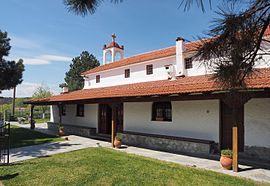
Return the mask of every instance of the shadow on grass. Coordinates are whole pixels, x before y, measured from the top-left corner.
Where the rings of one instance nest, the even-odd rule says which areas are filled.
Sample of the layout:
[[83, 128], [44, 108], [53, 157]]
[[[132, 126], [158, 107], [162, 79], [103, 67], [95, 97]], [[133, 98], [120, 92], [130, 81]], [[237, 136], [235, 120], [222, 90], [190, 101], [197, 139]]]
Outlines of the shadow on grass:
[[5, 180], [9, 180], [14, 178], [18, 176], [19, 174], [20, 173], [16, 173], [14, 174], [9, 174], [2, 176], [0, 176], [0, 180], [3, 180], [1, 181]]
[[49, 155], [44, 155], [46, 156], [42, 156], [38, 157], [39, 159], [44, 158], [48, 158], [52, 156]]
[[25, 146], [34, 145], [45, 143], [53, 142], [57, 141], [61, 141], [62, 140], [58, 137], [53, 135], [46, 134], [31, 130], [19, 127], [13, 126], [12, 125], [10, 135], [11, 133], [10, 140], [10, 148], [16, 148]]

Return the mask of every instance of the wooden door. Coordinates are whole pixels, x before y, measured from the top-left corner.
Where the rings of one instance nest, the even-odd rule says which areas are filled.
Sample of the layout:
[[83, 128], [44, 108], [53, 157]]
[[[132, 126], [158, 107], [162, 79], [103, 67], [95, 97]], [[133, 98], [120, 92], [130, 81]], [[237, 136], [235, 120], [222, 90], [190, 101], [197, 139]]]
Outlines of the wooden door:
[[98, 121], [99, 125], [99, 133], [106, 134], [111, 134], [111, 130], [112, 112], [111, 107], [110, 109], [109, 105], [105, 104], [100, 104], [99, 107], [99, 123]]
[[[221, 106], [220, 104], [221, 113], [220, 111], [221, 117], [220, 136], [220, 148], [223, 149], [232, 149], [232, 128], [234, 123], [233, 117], [233, 113], [231, 107], [230, 107], [223, 102], [221, 100]], [[238, 114], [236, 120], [238, 126], [238, 130], [239, 134], [238, 133], [239, 150], [240, 152], [244, 151], [244, 107], [243, 105], [240, 109], [239, 107]]]

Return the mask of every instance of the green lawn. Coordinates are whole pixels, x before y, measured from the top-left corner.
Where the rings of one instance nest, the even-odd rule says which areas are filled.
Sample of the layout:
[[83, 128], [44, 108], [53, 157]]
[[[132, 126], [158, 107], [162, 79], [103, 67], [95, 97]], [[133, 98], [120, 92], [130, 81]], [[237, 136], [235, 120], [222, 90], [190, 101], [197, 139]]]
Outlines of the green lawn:
[[38, 124], [42, 123], [46, 123], [51, 120], [46, 118], [44, 119], [34, 119], [37, 125]]
[[87, 148], [89, 149], [80, 150], [67, 153], [59, 154], [48, 157], [40, 158], [17, 163], [13, 165], [0, 167], [0, 180], [6, 185], [90, 185], [161, 185], [197, 185], [201, 186], [210, 185], [220, 185], [224, 186], [243, 185], [247, 186], [252, 185], [260, 185], [258, 183], [248, 180], [209, 171], [186, 167], [175, 164], [129, 154], [105, 148]]
[[62, 141], [63, 141], [63, 139], [59, 137], [54, 136], [45, 134], [35, 131], [23, 128], [17, 126], [11, 125], [10, 147], [11, 148], [13, 148], [25, 146], [34, 145], [51, 142]]
[[[47, 123], [47, 122], [51, 120], [47, 118], [44, 119], [33, 119], [35, 120], [35, 124]], [[23, 123], [25, 124], [29, 124], [29, 121], [27, 120]]]

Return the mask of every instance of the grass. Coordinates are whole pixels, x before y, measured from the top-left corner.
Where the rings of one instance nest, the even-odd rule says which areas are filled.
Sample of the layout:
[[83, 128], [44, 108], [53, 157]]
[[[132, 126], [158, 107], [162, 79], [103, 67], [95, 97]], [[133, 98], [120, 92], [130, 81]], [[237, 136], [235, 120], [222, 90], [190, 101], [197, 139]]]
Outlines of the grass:
[[27, 129], [12, 125], [11, 126], [10, 147], [10, 148], [14, 148], [32, 145], [36, 145], [44, 143], [60, 141], [63, 141], [63, 139], [59, 137], [45, 134], [32, 130]]
[[[36, 123], [34, 124], [39, 124], [46, 123], [51, 120], [47, 118], [43, 118], [45, 119], [34, 119]], [[23, 123], [25, 124], [29, 124], [29, 121], [27, 120]]]
[[48, 157], [40, 158], [17, 163], [10, 166], [6, 166], [0, 167], [0, 180], [6, 185], [77, 185], [141, 185], [199, 185], [223, 185], [221, 186], [242, 185], [248, 186], [255, 185], [259, 185], [261, 184], [250, 180], [230, 176], [219, 173], [187, 167], [181, 166], [177, 164], [169, 163], [157, 160], [129, 154], [105, 148], [87, 148], [89, 149], [80, 150], [67, 153], [59, 154]]
[[44, 119], [35, 119], [36, 124], [45, 123], [46, 123], [51, 120], [46, 118]]

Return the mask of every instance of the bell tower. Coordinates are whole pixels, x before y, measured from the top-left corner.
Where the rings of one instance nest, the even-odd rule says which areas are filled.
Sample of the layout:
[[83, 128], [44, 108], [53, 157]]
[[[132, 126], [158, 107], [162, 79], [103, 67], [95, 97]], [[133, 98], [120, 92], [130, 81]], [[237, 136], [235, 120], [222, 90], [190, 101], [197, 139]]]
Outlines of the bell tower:
[[[103, 50], [103, 65], [106, 64], [113, 62], [117, 61], [116, 60], [116, 56], [118, 52], [120, 55], [120, 60], [124, 58], [124, 47], [122, 44], [121, 46], [115, 41], [116, 37], [116, 35], [114, 34], [111, 35], [112, 38], [112, 42], [106, 45], [104, 45]], [[111, 61], [108, 61], [107, 56], [109, 52], [109, 55], [111, 55]]]

